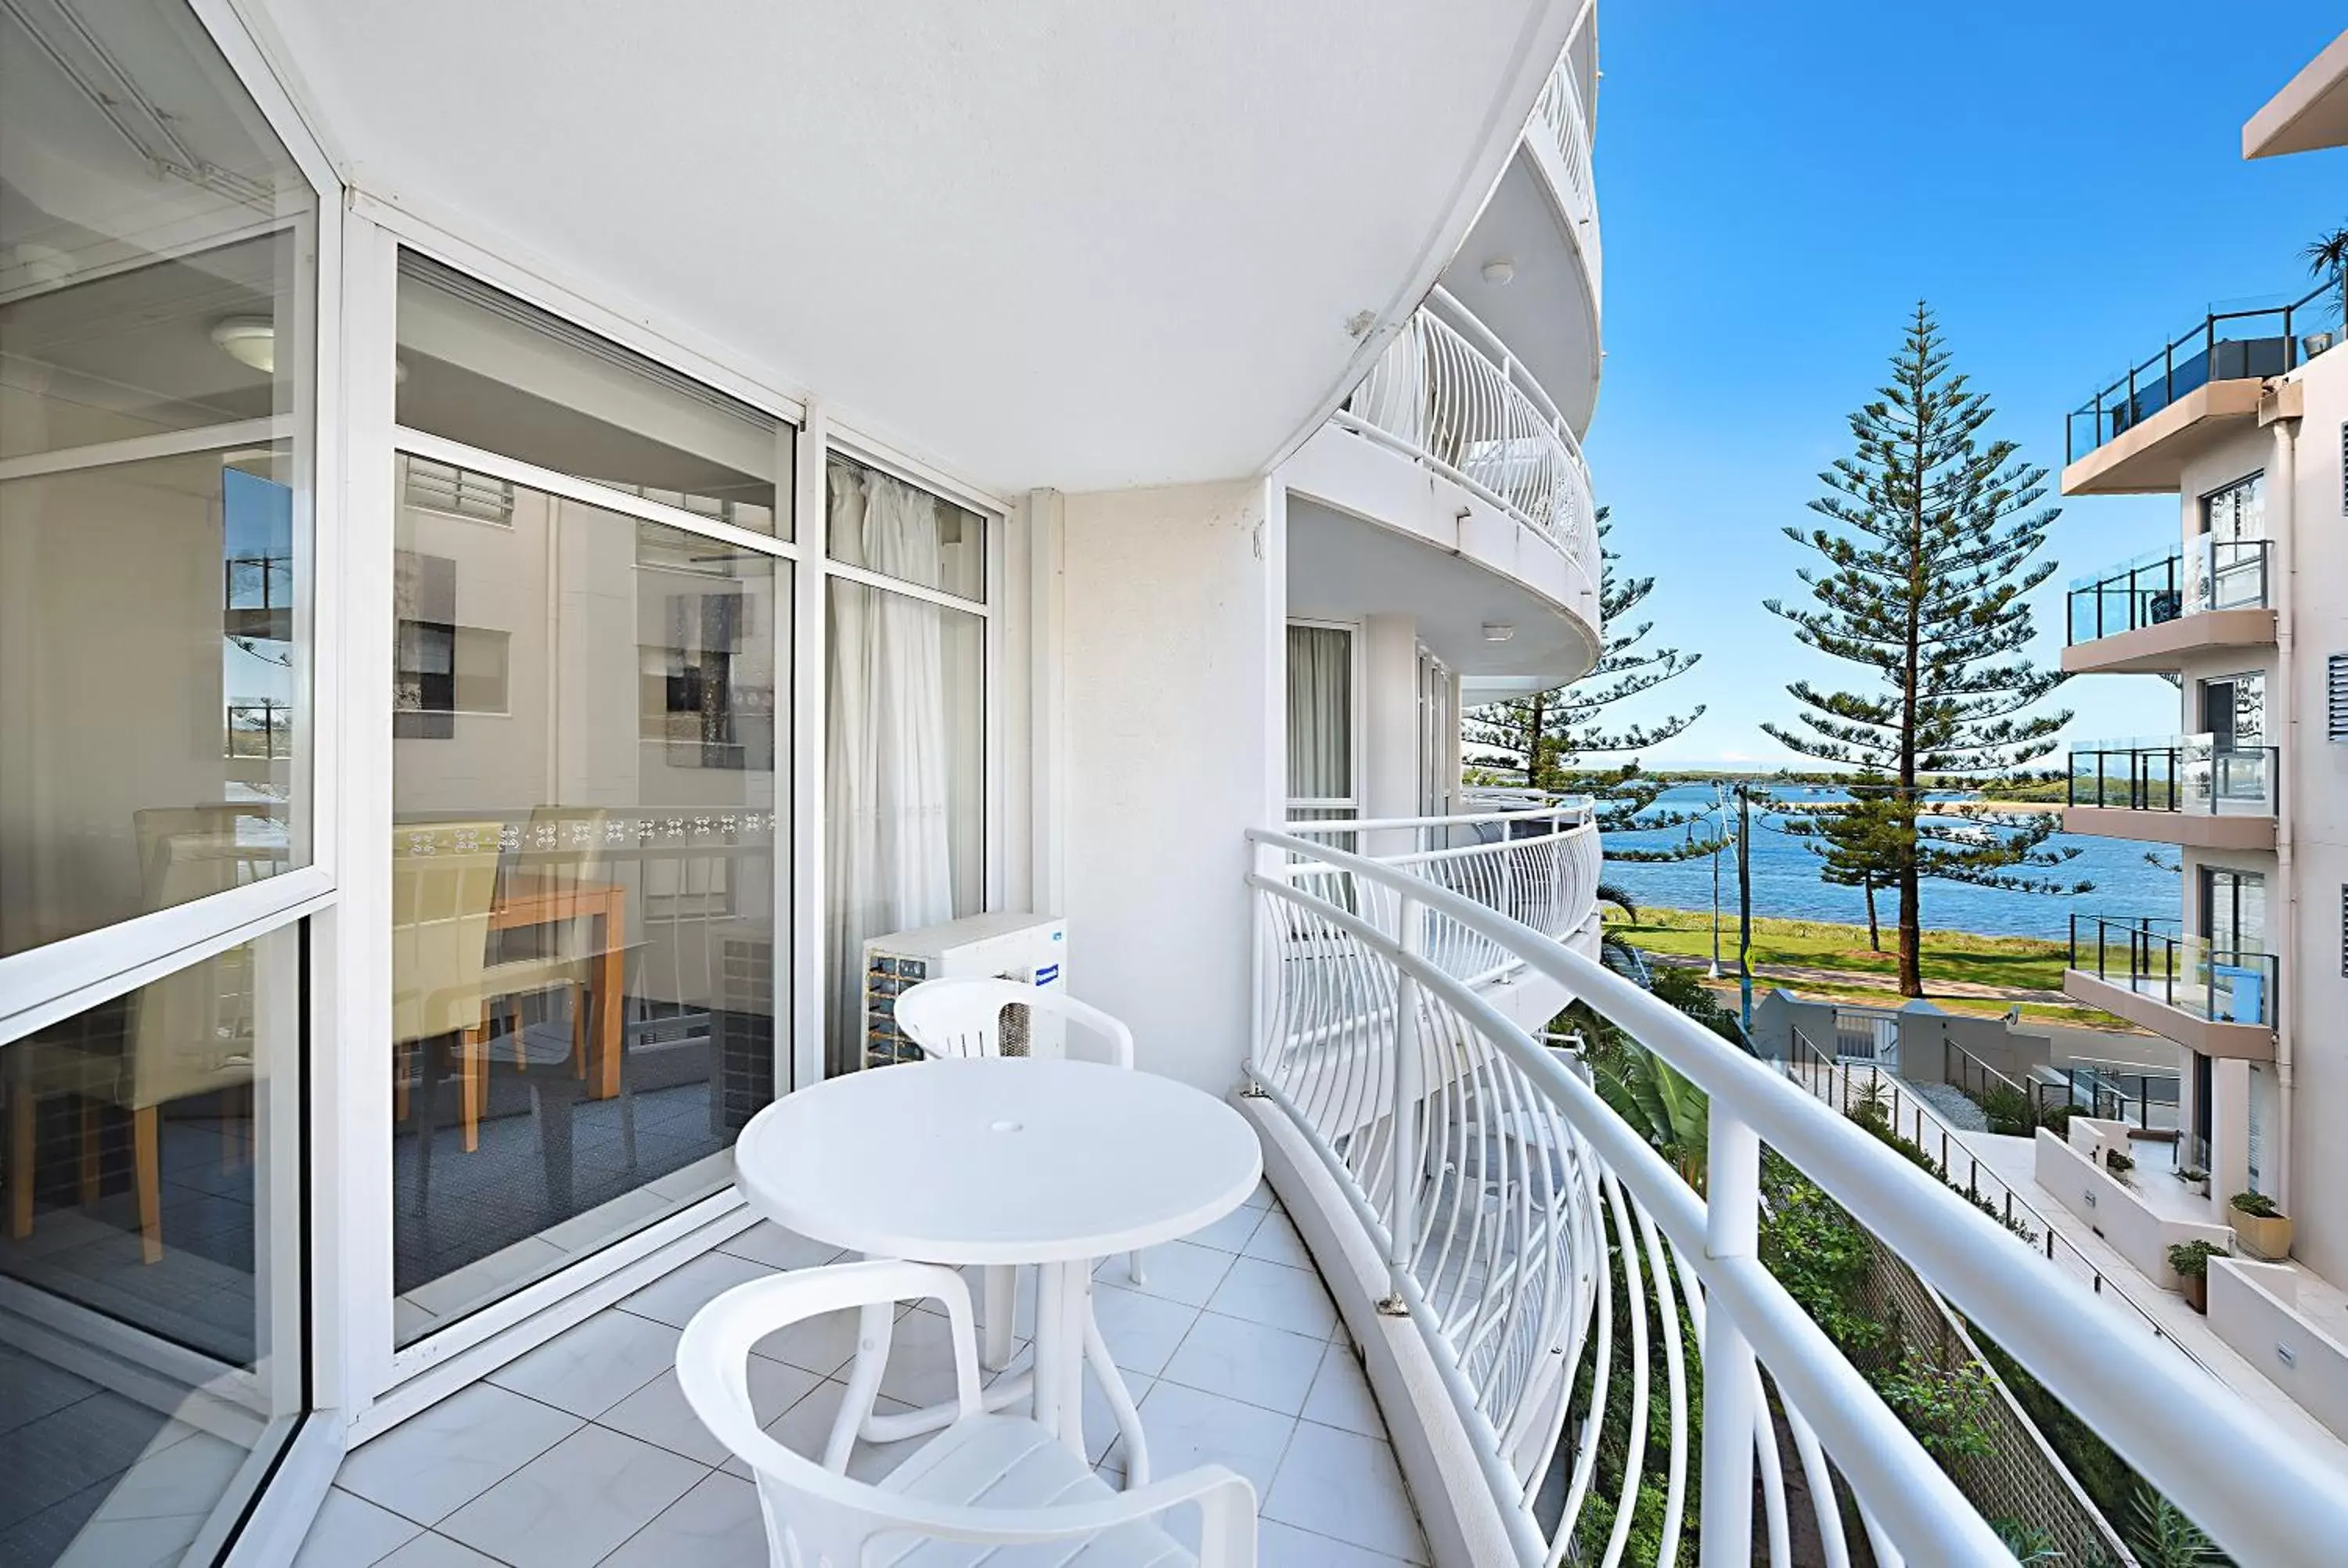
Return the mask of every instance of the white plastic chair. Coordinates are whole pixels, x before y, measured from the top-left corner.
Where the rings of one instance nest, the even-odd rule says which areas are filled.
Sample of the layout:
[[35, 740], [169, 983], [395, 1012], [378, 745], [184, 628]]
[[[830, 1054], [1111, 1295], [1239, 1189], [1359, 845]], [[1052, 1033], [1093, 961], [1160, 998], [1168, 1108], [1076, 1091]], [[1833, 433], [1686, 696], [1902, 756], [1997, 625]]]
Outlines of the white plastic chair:
[[[931, 1059], [998, 1056], [1004, 1054], [1003, 1014], [1015, 1005], [1069, 1022], [1106, 1041], [1108, 1064], [1130, 1070], [1134, 1067], [1134, 1040], [1129, 1028], [1113, 1016], [1066, 994], [1000, 979], [973, 977], [928, 980], [913, 986], [895, 999], [894, 1014], [899, 1028]], [[1014, 1269], [1003, 1266], [985, 1270], [983, 1321], [986, 1368], [1000, 1371], [1010, 1357], [1016, 1286]], [[1067, 1056], [1066, 1040], [1030, 1028], [1028, 1046], [1034, 1055]], [[1141, 1252], [1128, 1255], [1128, 1276], [1137, 1285], [1147, 1283]]]
[[[968, 1289], [957, 1272], [941, 1266], [876, 1260], [795, 1271], [734, 1287], [707, 1303], [685, 1327], [676, 1355], [677, 1378], [688, 1404], [713, 1435], [753, 1469], [775, 1568], [862, 1568], [866, 1563], [929, 1568], [994, 1559], [990, 1549], [1051, 1542], [1050, 1563], [1140, 1568], [1254, 1568], [1254, 1491], [1239, 1474], [1212, 1464], [1121, 1494], [1101, 1481], [1076, 1454], [1031, 1419], [984, 1412]], [[875, 1485], [846, 1476], [847, 1447], [836, 1441], [824, 1464], [792, 1451], [760, 1429], [748, 1389], [751, 1348], [767, 1335], [823, 1313], [863, 1309], [860, 1358], [884, 1363], [896, 1303], [932, 1298], [943, 1302], [951, 1324], [958, 1409], [953, 1422]], [[1194, 1557], [1153, 1521], [1181, 1506], [1195, 1506], [1201, 1515], [1200, 1551]], [[863, 1392], [848, 1395], [870, 1414], [872, 1384], [859, 1380]]]

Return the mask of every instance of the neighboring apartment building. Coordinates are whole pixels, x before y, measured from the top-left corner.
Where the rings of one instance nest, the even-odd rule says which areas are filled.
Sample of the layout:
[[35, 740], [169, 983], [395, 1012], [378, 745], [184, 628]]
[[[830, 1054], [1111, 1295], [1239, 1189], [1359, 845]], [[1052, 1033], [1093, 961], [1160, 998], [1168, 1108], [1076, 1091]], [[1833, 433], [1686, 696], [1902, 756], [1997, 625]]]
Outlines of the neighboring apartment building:
[[[2348, 1327], [2338, 1286], [2348, 1282], [2348, 1151], [2332, 1131], [2348, 1099], [2348, 353], [2343, 353], [2343, 280], [2333, 276], [2265, 308], [2214, 310], [2072, 415], [2064, 495], [2167, 494], [2179, 498], [2180, 538], [2133, 562], [2074, 584], [2065, 671], [2159, 673], [2179, 688], [2178, 737], [2074, 746], [2066, 829], [2173, 846], [2182, 865], [2181, 908], [2076, 916], [2066, 992], [2177, 1042], [2181, 1051], [2180, 1167], [2207, 1169], [2206, 1191], [2187, 1194], [2161, 1175], [2145, 1200], [2163, 1243], [2223, 1234], [2233, 1194], [2263, 1194], [2291, 1218], [2293, 1268], [2218, 1266], [2209, 1292], [2211, 1327], [2333, 1430], [2348, 1436]], [[2244, 129], [2244, 156], [2255, 158], [2348, 145], [2348, 36], [2297, 76]], [[2299, 264], [2294, 255], [2243, 260], [2268, 278]]]
[[[1066, 977], [1137, 1030], [1142, 1067], [1228, 1091], [1251, 1049], [1251, 830], [1284, 821], [1457, 815], [1460, 703], [1576, 678], [1601, 645], [1594, 502], [1578, 446], [1599, 390], [1601, 265], [1590, 152], [1596, 77], [1592, 8], [1544, 1], [1131, 14], [1041, 5], [833, 14], [789, 7], [336, 7], [295, 0], [26, 0], [0, 15], [0, 1070], [7, 1104], [0, 1346], [29, 1401], [0, 1425], [55, 1462], [0, 1481], [0, 1557], [13, 1563], [209, 1561], [239, 1530], [281, 1552], [344, 1445], [375, 1436], [743, 1223], [728, 1152], [747, 1116], [780, 1093], [863, 1061], [863, 938], [992, 910], [1064, 917]], [[1594, 921], [1595, 831], [1579, 833], [1540, 909], [1560, 936]], [[158, 1432], [201, 1432], [165, 1510], [131, 1496]], [[88, 1381], [137, 1387], [106, 1430], [36, 1419]], [[1423, 824], [1357, 845], [1378, 853], [1476, 842]], [[1510, 1006], [1544, 1020], [1564, 993], [1532, 986]]]

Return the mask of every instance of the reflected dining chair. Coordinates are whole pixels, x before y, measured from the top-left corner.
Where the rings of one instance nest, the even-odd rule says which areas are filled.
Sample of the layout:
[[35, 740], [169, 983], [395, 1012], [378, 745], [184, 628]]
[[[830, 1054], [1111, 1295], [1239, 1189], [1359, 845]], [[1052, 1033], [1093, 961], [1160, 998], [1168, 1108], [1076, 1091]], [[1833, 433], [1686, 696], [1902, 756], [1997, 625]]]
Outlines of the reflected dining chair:
[[[484, 996], [501, 999], [516, 1068], [527, 1071], [533, 1064], [524, 1030], [521, 1001], [533, 993], [560, 990], [569, 995], [572, 1025], [571, 1064], [574, 1076], [586, 1077], [590, 1052], [586, 993], [595, 985], [605, 943], [618, 939], [610, 932], [599, 942], [592, 930], [596, 919], [584, 897], [600, 886], [606, 849], [606, 808], [541, 806], [533, 808], [515, 852], [501, 867], [497, 901], [501, 906], [527, 899], [545, 917], [493, 931], [483, 984]], [[619, 998], [605, 998], [603, 1006], [619, 1006]]]
[[[899, 1028], [931, 1059], [1031, 1054], [1063, 1058], [1068, 1054], [1065, 1029], [1037, 1029], [1037, 1014], [1062, 1025], [1073, 1024], [1106, 1043], [1108, 1065], [1134, 1069], [1134, 1036], [1122, 1021], [1063, 992], [988, 976], [929, 979], [909, 989], [896, 999], [893, 1011]], [[999, 1371], [1010, 1358], [1015, 1307], [1015, 1271], [1004, 1265], [985, 1269], [983, 1323], [987, 1368]], [[1137, 1285], [1147, 1283], [1142, 1255], [1137, 1251], [1128, 1256], [1128, 1277]], [[1023, 1026], [1014, 1040], [1004, 1020], [1012, 1009], [1026, 1009], [1015, 1021]]]
[[464, 1148], [476, 1151], [487, 1090], [485, 1007], [490, 918], [499, 878], [499, 823], [487, 820], [405, 824], [395, 828], [393, 845], [393, 1015], [395, 1120], [407, 1119], [410, 1055], [420, 1061], [418, 1154], [420, 1180], [428, 1181], [428, 1147], [438, 1083], [438, 1050], [449, 1040], [459, 1068]]
[[[1256, 1560], [1255, 1496], [1249, 1481], [1222, 1466], [1208, 1465], [1120, 1493], [1088, 1468], [1085, 1459], [1027, 1418], [986, 1412], [980, 1386], [968, 1288], [957, 1272], [941, 1266], [878, 1260], [784, 1273], [734, 1287], [713, 1299], [691, 1318], [677, 1347], [676, 1373], [683, 1395], [703, 1425], [751, 1470], [758, 1492], [773, 1568], [840, 1568], [883, 1562], [909, 1568], [1014, 1561], [1126, 1568], [1251, 1568]], [[942, 1303], [949, 1321], [956, 1391], [955, 1418], [875, 1484], [849, 1477], [844, 1443], [831, 1467], [789, 1450], [761, 1428], [749, 1389], [753, 1348], [766, 1337], [818, 1316], [927, 1299]], [[1177, 1509], [1198, 1511], [1200, 1551], [1188, 1551], [1160, 1522]], [[892, 1313], [862, 1314], [880, 1326], [858, 1349], [886, 1365]], [[841, 1410], [833, 1431], [850, 1430], [871, 1412], [870, 1383], [860, 1410]]]
[[[83, 1205], [98, 1201], [100, 1179], [99, 1108], [108, 1103], [130, 1113], [133, 1178], [144, 1263], [161, 1259], [161, 1108], [173, 1102], [207, 1094], [248, 1095], [254, 1081], [252, 950], [238, 946], [170, 972], [131, 993], [124, 1034], [83, 1040], [36, 1037], [8, 1052], [12, 1125], [9, 1232], [17, 1240], [32, 1234], [36, 1108], [42, 1099], [72, 1093], [82, 1101], [79, 1193]], [[145, 907], [157, 911], [232, 889], [283, 868], [283, 845], [239, 832], [240, 822], [268, 819], [266, 807], [212, 805], [141, 810], [133, 815]], [[249, 1135], [240, 1135], [229, 1109], [221, 1114], [223, 1165], [249, 1152]]]

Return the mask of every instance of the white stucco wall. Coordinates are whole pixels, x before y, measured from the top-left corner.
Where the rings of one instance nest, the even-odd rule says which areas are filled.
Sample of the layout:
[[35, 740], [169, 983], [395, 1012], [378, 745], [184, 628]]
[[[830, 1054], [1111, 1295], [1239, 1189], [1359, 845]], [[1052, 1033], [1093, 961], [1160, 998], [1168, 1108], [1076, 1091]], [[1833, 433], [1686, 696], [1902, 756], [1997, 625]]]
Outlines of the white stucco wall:
[[1233, 1087], [1247, 1048], [1251, 906], [1242, 881], [1250, 862], [1245, 830], [1280, 820], [1285, 591], [1278, 495], [1260, 480], [1163, 489], [1067, 495], [1064, 499], [1062, 649], [1066, 754], [1059, 790], [1073, 993], [1123, 1018], [1136, 1031], [1138, 1064], [1220, 1093]]

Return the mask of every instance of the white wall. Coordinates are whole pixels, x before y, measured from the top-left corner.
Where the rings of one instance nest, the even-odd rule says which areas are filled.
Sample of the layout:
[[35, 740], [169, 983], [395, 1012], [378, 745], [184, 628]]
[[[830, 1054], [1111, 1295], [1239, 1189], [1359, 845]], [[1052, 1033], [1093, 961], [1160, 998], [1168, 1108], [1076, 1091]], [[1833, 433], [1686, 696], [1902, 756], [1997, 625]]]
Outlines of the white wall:
[[2348, 1144], [2336, 1132], [2348, 1111], [2348, 978], [2343, 978], [2348, 934], [2343, 928], [2343, 890], [2348, 890], [2348, 746], [2331, 743], [2325, 735], [2325, 666], [2328, 656], [2348, 651], [2348, 481], [2343, 471], [2343, 442], [2348, 440], [2348, 351], [2336, 351], [2313, 360], [2302, 375], [2304, 403], [2292, 453], [2291, 580], [2294, 661], [2284, 796], [2291, 826], [2295, 930], [2283, 984], [2292, 1039], [2291, 1143], [2281, 1196], [2294, 1218], [2296, 1256], [2334, 1284], [2348, 1281], [2348, 1207], [2338, 1200], [2348, 1189]]
[[2348, 1439], [2348, 1344], [2320, 1327], [2300, 1298], [2300, 1276], [2288, 1266], [2231, 1257], [2210, 1260], [2208, 1286], [2208, 1314], [2211, 1329], [2298, 1404], [2338, 1435]]
[[1220, 1094], [1233, 1086], [1247, 1049], [1251, 906], [1242, 880], [1251, 862], [1244, 831], [1281, 820], [1285, 599], [1279, 494], [1260, 480], [1170, 488], [1067, 495], [1064, 501], [1064, 672], [1066, 748], [1063, 828], [1072, 991], [1123, 1018], [1136, 1031], [1138, 1064]]

